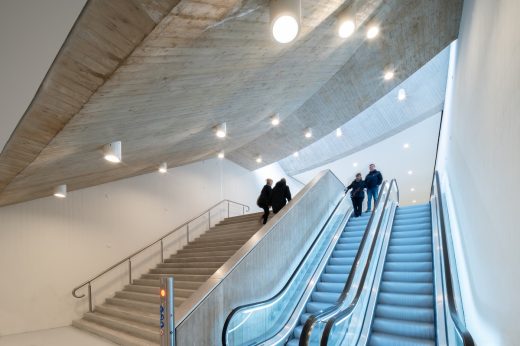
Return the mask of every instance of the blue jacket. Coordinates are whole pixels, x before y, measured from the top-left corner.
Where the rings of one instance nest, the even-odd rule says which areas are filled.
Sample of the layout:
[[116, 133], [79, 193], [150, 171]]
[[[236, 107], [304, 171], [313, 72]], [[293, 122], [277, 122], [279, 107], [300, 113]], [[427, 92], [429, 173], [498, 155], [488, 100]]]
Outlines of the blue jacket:
[[383, 180], [382, 174], [379, 171], [375, 170], [368, 173], [365, 179], [366, 188], [369, 189], [375, 188], [381, 184]]

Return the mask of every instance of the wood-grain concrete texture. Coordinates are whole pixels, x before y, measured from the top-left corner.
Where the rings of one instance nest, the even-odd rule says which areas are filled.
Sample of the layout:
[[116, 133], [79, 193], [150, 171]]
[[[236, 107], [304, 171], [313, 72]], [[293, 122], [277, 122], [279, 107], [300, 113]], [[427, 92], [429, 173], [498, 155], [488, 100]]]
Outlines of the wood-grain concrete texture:
[[[261, 153], [266, 164], [277, 161], [313, 142], [303, 138], [302, 130], [311, 125], [315, 141], [347, 121], [375, 102], [445, 47], [457, 36], [461, 0], [393, 0], [389, 1], [335, 0], [303, 1], [302, 32], [293, 44], [281, 45], [272, 40], [269, 30], [269, 8], [267, 0], [186, 0], [165, 2], [141, 0], [107, 2], [91, 0], [87, 4], [31, 105], [0, 156], [0, 206], [50, 195], [54, 186], [64, 184], [74, 190], [153, 171], [164, 160], [172, 167], [212, 157], [220, 150], [225, 150], [227, 157], [250, 169], [258, 168], [255, 157]], [[354, 36], [345, 41], [337, 38], [337, 16], [346, 8], [356, 8], [360, 27]], [[123, 141], [123, 164], [115, 165], [102, 161], [101, 146], [115, 140]], [[373, 41], [364, 40], [364, 31], [371, 20], [380, 23], [382, 30], [380, 37]], [[225, 121], [228, 125], [229, 138], [220, 141], [212, 133], [213, 126]], [[382, 83], [380, 76], [387, 64], [393, 64], [397, 71], [395, 81]], [[269, 118], [274, 112], [280, 113], [282, 124], [277, 130], [270, 127]]]
[[[200, 288], [176, 311], [176, 340], [179, 345], [220, 345], [223, 326], [227, 316], [235, 307], [270, 297], [279, 291], [285, 284], [326, 221], [343, 194], [344, 185], [329, 171], [323, 171], [312, 181], [280, 212], [276, 215], [261, 229]], [[188, 311], [183, 308], [192, 305]], [[194, 304], [189, 305], [191, 299]]]
[[[340, 159], [390, 137], [403, 130], [441, 112], [444, 106], [450, 51], [448, 47], [389, 93], [342, 126], [342, 136], [338, 138], [335, 131], [325, 136], [299, 151], [298, 158], [291, 155], [279, 162], [285, 172], [290, 175], [296, 175]], [[398, 92], [401, 88], [405, 90], [407, 97], [403, 102], [398, 100]]]

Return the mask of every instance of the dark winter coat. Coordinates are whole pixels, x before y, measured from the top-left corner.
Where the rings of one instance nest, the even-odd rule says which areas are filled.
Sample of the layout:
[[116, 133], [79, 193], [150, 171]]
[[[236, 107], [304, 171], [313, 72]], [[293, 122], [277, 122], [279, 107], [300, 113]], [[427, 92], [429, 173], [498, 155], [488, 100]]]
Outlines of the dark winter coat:
[[271, 204], [271, 198], [272, 190], [271, 186], [270, 186], [266, 184], [261, 191], [260, 195], [257, 200], [257, 205], [262, 208], [266, 206], [270, 206]]
[[278, 181], [272, 191], [271, 197], [271, 201], [273, 212], [276, 213], [283, 208], [286, 204], [286, 200], [289, 201], [292, 199], [290, 190], [284, 181]]
[[379, 171], [375, 170], [368, 173], [365, 179], [366, 189], [370, 189], [378, 187], [382, 183], [383, 179], [382, 175]]
[[362, 180], [358, 181], [354, 180], [346, 189], [346, 191], [351, 190], [351, 198], [364, 198], [365, 196], [364, 189], [366, 186], [365, 181]]

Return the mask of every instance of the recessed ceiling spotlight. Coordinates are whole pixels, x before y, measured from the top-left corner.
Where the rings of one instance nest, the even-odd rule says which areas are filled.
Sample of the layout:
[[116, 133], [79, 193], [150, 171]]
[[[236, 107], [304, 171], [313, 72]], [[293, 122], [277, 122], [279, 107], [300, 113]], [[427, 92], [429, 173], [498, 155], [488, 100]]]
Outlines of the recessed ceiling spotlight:
[[164, 163], [161, 163], [158, 169], [158, 172], [162, 174], [167, 173], [167, 171], [168, 167], [166, 162], [162, 162]]
[[121, 141], [116, 141], [109, 144], [106, 144], [103, 148], [104, 159], [108, 161], [113, 163], [117, 163], [121, 162], [122, 158], [121, 149]]
[[358, 165], [357, 161], [356, 163], [355, 161], [353, 164], [353, 167], [357, 167]]
[[219, 138], [225, 138], [227, 135], [227, 126], [226, 122], [224, 122], [214, 127], [215, 135]]
[[54, 191], [53, 195], [58, 198], [66, 198], [67, 194], [67, 185], [63, 184], [63, 185], [56, 186], [54, 189]]
[[217, 156], [219, 159], [223, 159], [225, 158], [225, 154], [224, 151], [220, 151]]
[[410, 147], [409, 143], [405, 143], [404, 145], [403, 143], [403, 148], [406, 149], [410, 148]]
[[412, 175], [413, 173], [412, 169], [411, 171], [410, 169], [408, 172], [408, 175]]
[[350, 18], [346, 18], [348, 19], [343, 19], [340, 23], [338, 31], [338, 35], [342, 38], [347, 38], [351, 36], [355, 31], [356, 27], [354, 20]]
[[414, 203], [414, 204], [418, 202], [415, 200], [413, 200], [412, 203]]
[[297, 151], [293, 153], [293, 157], [297, 157], [295, 158], [299, 157], [299, 152]]
[[413, 192], [415, 191], [415, 188], [411, 188], [410, 191]]
[[280, 118], [278, 114], [276, 114], [271, 117], [271, 124], [274, 126], [278, 126], [280, 123]]
[[271, 25], [272, 35], [275, 40], [280, 43], [288, 43], [293, 41], [298, 35], [300, 30], [301, 14], [301, 0], [270, 0]]
[[312, 130], [311, 128], [307, 128], [304, 133], [305, 138], [311, 138], [312, 136]]
[[384, 75], [384, 79], [388, 81], [393, 79], [394, 77], [394, 72], [393, 70], [389, 70], [387, 71], [386, 71]]
[[378, 36], [378, 35], [380, 31], [379, 26], [375, 25], [372, 25], [368, 28], [366, 36], [369, 39], [373, 39]]
[[399, 89], [398, 93], [398, 97], [397, 97], [399, 101], [404, 101], [406, 98], [407, 97], [405, 89], [401, 89], [403, 88]]
[[256, 163], [260, 164], [261, 162], [262, 164], [262, 160], [263, 161], [261, 156], [257, 156], [256, 161]]
[[337, 137], [341, 137], [343, 133], [342, 132], [341, 128], [337, 128], [336, 133], [336, 135]]

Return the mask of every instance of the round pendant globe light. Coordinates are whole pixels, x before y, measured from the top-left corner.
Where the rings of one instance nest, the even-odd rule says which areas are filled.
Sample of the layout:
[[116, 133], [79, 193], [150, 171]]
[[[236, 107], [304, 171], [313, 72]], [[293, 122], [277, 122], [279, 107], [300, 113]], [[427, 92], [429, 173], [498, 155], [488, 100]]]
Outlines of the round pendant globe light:
[[270, 4], [271, 18], [271, 29], [273, 37], [277, 42], [285, 44], [293, 41], [299, 35], [301, 20], [301, 0], [271, 0]]

